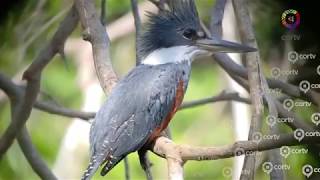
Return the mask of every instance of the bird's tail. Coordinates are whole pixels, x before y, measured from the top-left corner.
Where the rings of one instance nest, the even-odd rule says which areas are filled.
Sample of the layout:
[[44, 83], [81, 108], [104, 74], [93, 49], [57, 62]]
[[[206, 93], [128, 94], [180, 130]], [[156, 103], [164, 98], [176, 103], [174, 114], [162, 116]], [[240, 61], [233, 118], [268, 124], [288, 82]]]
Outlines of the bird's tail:
[[100, 165], [105, 163], [104, 167], [102, 169], [100, 174], [103, 176], [105, 175], [114, 167], [124, 158], [124, 156], [120, 157], [107, 156], [109, 157], [107, 158], [101, 158], [94, 156], [93, 156], [90, 161], [90, 162], [81, 179], [82, 180], [90, 180], [95, 173], [98, 169]]
[[110, 157], [106, 162], [100, 173], [101, 176], [104, 176], [114, 167], [125, 157], [123, 156], [121, 157]]
[[81, 180], [90, 180], [95, 173], [98, 169], [101, 163], [98, 159], [94, 158], [96, 157], [94, 155], [91, 159], [89, 164], [82, 177]]

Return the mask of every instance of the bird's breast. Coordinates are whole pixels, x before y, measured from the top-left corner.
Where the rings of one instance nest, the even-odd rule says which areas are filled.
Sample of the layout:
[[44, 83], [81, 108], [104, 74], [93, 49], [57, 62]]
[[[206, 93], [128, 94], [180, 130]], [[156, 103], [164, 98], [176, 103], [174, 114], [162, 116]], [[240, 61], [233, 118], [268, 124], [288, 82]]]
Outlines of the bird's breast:
[[184, 82], [183, 80], [179, 80], [176, 90], [176, 93], [171, 110], [169, 112], [162, 121], [160, 125], [157, 127], [156, 128], [150, 136], [148, 140], [148, 144], [152, 142], [158, 137], [160, 136], [162, 131], [166, 129], [170, 121], [173, 117], [175, 113], [176, 113], [182, 102], [184, 97]]

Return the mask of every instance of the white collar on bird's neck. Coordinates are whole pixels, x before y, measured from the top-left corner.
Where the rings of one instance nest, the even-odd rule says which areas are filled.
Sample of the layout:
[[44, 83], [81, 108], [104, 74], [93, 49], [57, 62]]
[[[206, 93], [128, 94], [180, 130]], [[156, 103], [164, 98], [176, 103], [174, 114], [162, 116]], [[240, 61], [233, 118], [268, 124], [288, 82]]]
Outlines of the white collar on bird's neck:
[[191, 46], [172, 46], [174, 47], [164, 48], [158, 49], [152, 52], [148, 55], [142, 60], [142, 64], [151, 65], [158, 65], [170, 63], [181, 63], [187, 61], [191, 64], [194, 58], [204, 53], [199, 49], [197, 47]]

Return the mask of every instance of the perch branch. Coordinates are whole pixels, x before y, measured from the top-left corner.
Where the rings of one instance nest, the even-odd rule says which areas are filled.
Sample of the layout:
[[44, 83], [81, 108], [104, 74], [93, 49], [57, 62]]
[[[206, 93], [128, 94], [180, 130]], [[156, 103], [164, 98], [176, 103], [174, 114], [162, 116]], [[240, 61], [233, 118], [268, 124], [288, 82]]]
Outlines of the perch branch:
[[238, 141], [232, 144], [219, 147], [198, 147], [187, 145], [177, 145], [171, 140], [165, 137], [159, 137], [155, 142], [152, 148], [153, 152], [159, 156], [167, 159], [169, 153], [171, 156], [170, 158], [176, 159], [184, 161], [191, 160], [201, 161], [206, 160], [213, 160], [229, 158], [238, 155], [248, 154], [252, 154], [257, 151], [264, 151], [282, 147], [283, 146], [291, 146], [307, 144], [313, 144], [320, 143], [320, 137], [315, 137], [307, 136], [303, 138], [300, 142], [294, 138], [294, 134], [292, 133], [290, 134], [280, 134], [277, 139], [265, 139], [258, 141]]

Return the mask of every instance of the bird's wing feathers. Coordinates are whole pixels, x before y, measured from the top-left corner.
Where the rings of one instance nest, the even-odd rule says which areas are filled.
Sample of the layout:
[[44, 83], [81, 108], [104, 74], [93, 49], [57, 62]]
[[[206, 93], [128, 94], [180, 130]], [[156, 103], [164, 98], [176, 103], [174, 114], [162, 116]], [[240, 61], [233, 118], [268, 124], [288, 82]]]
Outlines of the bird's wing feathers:
[[[90, 133], [91, 152], [93, 156], [101, 160], [96, 160], [100, 164], [106, 161], [111, 161], [111, 165], [107, 166], [110, 170], [113, 166], [129, 153], [135, 151], [143, 146], [154, 129], [159, 125], [172, 109], [176, 94], [177, 87], [180, 80], [182, 71], [180, 66], [180, 72], [178, 66], [166, 64], [159, 66], [152, 66], [142, 65], [137, 67], [133, 70], [122, 80], [118, 83], [106, 102], [101, 108], [97, 114], [95, 120], [92, 125]], [[112, 162], [112, 158], [106, 159], [108, 155], [116, 159], [117, 162]]]

